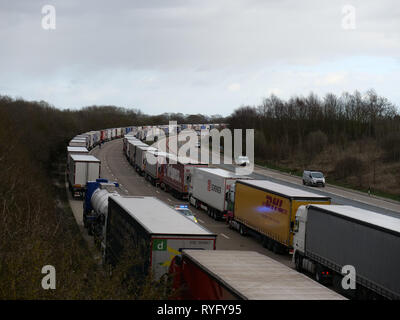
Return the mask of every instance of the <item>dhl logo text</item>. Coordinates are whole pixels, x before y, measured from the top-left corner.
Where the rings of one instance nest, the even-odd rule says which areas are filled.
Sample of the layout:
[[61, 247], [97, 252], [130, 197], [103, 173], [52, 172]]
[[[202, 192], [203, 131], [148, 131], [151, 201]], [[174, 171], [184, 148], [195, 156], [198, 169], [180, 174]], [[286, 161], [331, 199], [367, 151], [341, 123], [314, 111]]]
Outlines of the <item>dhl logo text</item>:
[[282, 209], [283, 200], [278, 198], [267, 195], [266, 198], [265, 202], [261, 203], [267, 208], [270, 209], [271, 212], [276, 211], [285, 214], [287, 214], [287, 210], [283, 208]]

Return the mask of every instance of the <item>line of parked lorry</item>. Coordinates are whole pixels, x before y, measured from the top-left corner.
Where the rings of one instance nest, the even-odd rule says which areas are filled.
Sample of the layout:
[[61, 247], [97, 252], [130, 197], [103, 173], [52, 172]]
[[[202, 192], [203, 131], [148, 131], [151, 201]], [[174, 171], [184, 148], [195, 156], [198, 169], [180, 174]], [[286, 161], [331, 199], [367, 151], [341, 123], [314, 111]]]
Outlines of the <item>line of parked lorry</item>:
[[[255, 180], [248, 176], [238, 176], [226, 170], [210, 167], [206, 164], [163, 152], [151, 147], [139, 139], [141, 130], [135, 127], [123, 137], [123, 153], [139, 174], [179, 198], [187, 199], [193, 206], [204, 209], [215, 220], [225, 220], [231, 228], [238, 230], [243, 235], [250, 234], [260, 239], [264, 246], [277, 253], [291, 253], [297, 270], [313, 275], [318, 282], [325, 283], [333, 282], [337, 290], [352, 297], [369, 299], [374, 298], [400, 299], [400, 278], [397, 274], [400, 264], [400, 257], [392, 253], [400, 250], [400, 219], [349, 206], [331, 205], [331, 198], [264, 180]], [[262, 299], [279, 297], [283, 299], [300, 298], [334, 298], [339, 296], [311, 295], [312, 290], [306, 286], [295, 295], [287, 296], [271, 293], [273, 281], [264, 273], [282, 271], [282, 275], [273, 286], [295, 290], [296, 281], [312, 281], [307, 277], [293, 277], [293, 283], [286, 280], [293, 271], [282, 265], [269, 269], [266, 259], [251, 258], [236, 251], [208, 251], [215, 249], [216, 235], [188, 220], [189, 224], [176, 211], [154, 198], [140, 197], [124, 197], [115, 192], [106, 190], [109, 183], [89, 179], [85, 187], [84, 216], [85, 225], [94, 236], [102, 249], [104, 262], [115, 264], [126, 241], [118, 238], [123, 228], [127, 239], [134, 235], [136, 244], [142, 241], [143, 256], [147, 262], [142, 272], [150, 267], [159, 278], [169, 272], [175, 275], [174, 284], [185, 289], [180, 297], [193, 299], [236, 298]], [[354, 266], [356, 288], [343, 291], [343, 266]], [[264, 272], [255, 273], [255, 278], [249, 279], [249, 270], [258, 268]], [[172, 212], [181, 217], [176, 221], [168, 216]], [[199, 233], [205, 232], [206, 240], [198, 240]], [[233, 257], [229, 264], [225, 263], [227, 255]], [[142, 234], [144, 240], [137, 241], [137, 234]], [[251, 293], [248, 289], [255, 286], [259, 289]], [[218, 270], [218, 263], [223, 264], [224, 268]], [[203, 249], [202, 253], [188, 249]], [[235, 276], [229, 276], [230, 267]], [[198, 226], [202, 231], [194, 231]], [[172, 239], [180, 239], [173, 244]]]

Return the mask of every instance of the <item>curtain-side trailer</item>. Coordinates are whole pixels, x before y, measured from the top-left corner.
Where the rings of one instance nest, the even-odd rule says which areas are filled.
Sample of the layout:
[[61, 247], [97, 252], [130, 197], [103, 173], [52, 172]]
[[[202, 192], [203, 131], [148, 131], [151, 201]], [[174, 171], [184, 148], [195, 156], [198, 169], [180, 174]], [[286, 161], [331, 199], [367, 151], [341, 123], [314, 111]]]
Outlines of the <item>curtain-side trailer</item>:
[[307, 191], [264, 180], [237, 180], [235, 186], [233, 218], [229, 219], [229, 225], [244, 235], [249, 232], [256, 235], [268, 249], [278, 253], [291, 251], [293, 239], [293, 229], [297, 210], [301, 205], [314, 204], [330, 204], [332, 198]]
[[[295, 234], [293, 242], [294, 248], [293, 260], [297, 270], [309, 272], [314, 275], [316, 280], [322, 282], [332, 282], [338, 291], [359, 299], [366, 299], [385, 298], [399, 300], [400, 296], [400, 219], [351, 206], [333, 205], [310, 205], [300, 207], [296, 213]], [[344, 288], [342, 284], [342, 278], [352, 271], [355, 280], [354, 287]]]
[[107, 264], [117, 265], [126, 250], [137, 250], [139, 255], [143, 260], [140, 272], [145, 273], [151, 270], [157, 280], [167, 273], [173, 256], [180, 255], [183, 249], [197, 249], [216, 250], [216, 235], [185, 217], [166, 204], [154, 197], [121, 197], [109, 197], [107, 221], [106, 226], [106, 243], [105, 260]]

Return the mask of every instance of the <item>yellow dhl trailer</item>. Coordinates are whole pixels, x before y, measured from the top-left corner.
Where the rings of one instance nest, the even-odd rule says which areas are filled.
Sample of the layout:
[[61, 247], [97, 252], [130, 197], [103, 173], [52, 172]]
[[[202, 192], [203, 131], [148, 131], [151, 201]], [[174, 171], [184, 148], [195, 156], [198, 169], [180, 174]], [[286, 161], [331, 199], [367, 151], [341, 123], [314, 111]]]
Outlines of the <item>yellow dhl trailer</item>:
[[234, 200], [234, 207], [233, 215], [227, 219], [228, 224], [233, 228], [239, 231], [241, 235], [252, 234], [259, 238], [262, 242], [264, 246], [276, 253], [292, 252], [293, 230], [297, 210], [301, 205], [314, 204], [331, 204], [331, 198], [310, 192], [265, 180], [237, 180], [233, 193], [230, 198]]

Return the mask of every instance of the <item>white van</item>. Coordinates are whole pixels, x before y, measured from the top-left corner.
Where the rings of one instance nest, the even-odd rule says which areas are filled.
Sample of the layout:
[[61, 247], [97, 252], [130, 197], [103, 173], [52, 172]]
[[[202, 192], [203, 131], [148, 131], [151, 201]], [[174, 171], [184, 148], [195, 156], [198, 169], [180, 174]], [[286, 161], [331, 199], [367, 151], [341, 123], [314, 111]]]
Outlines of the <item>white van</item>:
[[313, 170], [304, 170], [303, 175], [303, 185], [318, 186], [325, 187], [325, 178], [323, 174], [321, 172]]

